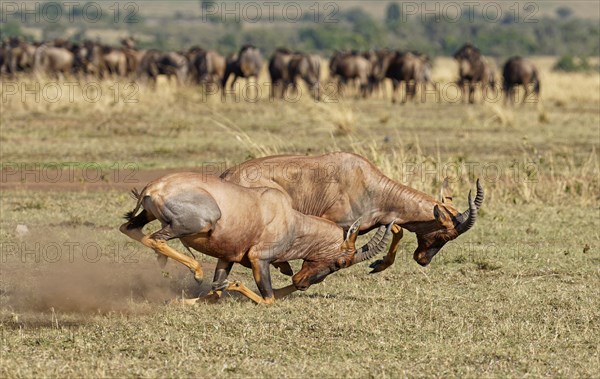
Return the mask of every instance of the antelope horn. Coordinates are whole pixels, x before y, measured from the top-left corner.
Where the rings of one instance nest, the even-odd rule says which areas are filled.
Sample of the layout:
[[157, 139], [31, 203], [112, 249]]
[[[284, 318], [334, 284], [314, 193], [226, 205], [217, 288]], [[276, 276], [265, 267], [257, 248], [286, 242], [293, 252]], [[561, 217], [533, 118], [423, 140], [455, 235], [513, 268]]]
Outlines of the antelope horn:
[[472, 193], [470, 190], [468, 197], [469, 205], [469, 209], [462, 214], [461, 217], [463, 221], [459, 224], [456, 228], [459, 233], [460, 234], [464, 233], [470, 229], [475, 223], [477, 216], [477, 211], [478, 209], [472, 197]]
[[477, 188], [477, 193], [474, 202], [478, 210], [480, 208], [483, 202], [484, 198], [484, 192], [483, 188], [480, 183], [480, 181], [478, 178], [476, 182]]
[[[484, 198], [484, 191], [479, 179], [478, 178], [476, 183], [477, 187], [477, 192], [473, 204], [471, 204], [471, 200], [469, 197], [469, 209], [456, 217], [459, 223], [457, 229], [461, 234], [468, 230], [469, 228], [473, 226], [474, 220], [472, 221], [470, 220], [470, 216], [472, 213], [471, 209], [475, 209], [475, 219], [476, 217], [476, 212], [481, 206], [483, 202]], [[471, 191], [468, 195], [471, 196]]]
[[358, 253], [354, 255], [353, 261], [353, 265], [364, 261], [370, 259], [383, 251], [389, 242], [392, 236], [391, 229], [395, 222], [391, 222], [387, 227], [381, 226], [371, 240], [365, 245], [360, 248]]

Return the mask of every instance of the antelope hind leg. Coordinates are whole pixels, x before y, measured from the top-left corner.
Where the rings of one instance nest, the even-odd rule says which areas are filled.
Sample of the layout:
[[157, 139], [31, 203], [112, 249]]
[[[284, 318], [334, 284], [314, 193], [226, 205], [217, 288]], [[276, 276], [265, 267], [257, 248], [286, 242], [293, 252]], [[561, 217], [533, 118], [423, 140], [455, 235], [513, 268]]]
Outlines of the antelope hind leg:
[[163, 240], [159, 239], [155, 239], [151, 236], [145, 236], [142, 243], [147, 246], [151, 247], [153, 249], [157, 252], [169, 258], [171, 258], [181, 263], [190, 269], [194, 274], [194, 278], [198, 283], [202, 283], [203, 279], [203, 271], [200, 263], [194, 259], [177, 251], [171, 247]]

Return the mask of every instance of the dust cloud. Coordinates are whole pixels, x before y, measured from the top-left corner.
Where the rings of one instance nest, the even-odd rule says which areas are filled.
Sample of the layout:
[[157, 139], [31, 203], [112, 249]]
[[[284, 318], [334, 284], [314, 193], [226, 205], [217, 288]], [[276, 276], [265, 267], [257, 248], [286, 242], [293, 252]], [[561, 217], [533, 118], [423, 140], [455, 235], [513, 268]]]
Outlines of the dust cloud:
[[[139, 312], [143, 307], [139, 304], [150, 304], [161, 305], [178, 297], [194, 297], [203, 292], [208, 292], [214, 267], [205, 267], [205, 280], [202, 286], [195, 282], [193, 276], [187, 268], [177, 262], [170, 260], [165, 268], [161, 269], [155, 259], [155, 253], [145, 247], [129, 244], [116, 247], [77, 239], [69, 238], [72, 243], [48, 242], [46, 238], [3, 243], [0, 267], [0, 310], [12, 312], [52, 312], [77, 313]], [[117, 259], [110, 251], [121, 250]]]

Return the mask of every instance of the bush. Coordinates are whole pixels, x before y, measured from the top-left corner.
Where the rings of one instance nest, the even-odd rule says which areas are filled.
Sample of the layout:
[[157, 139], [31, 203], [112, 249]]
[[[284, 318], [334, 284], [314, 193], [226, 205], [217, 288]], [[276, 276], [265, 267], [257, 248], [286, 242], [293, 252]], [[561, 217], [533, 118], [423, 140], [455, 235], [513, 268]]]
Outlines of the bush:
[[554, 72], [555, 71], [574, 72], [589, 71], [591, 68], [588, 61], [586, 57], [574, 57], [570, 55], [565, 55], [560, 57], [553, 67]]

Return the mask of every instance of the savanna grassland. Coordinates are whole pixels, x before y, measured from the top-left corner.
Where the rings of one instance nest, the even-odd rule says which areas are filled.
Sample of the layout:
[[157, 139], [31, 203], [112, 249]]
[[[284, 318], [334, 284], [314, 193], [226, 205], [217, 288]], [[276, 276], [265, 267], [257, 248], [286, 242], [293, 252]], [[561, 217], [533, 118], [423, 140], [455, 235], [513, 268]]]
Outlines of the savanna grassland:
[[[306, 94], [297, 101], [269, 101], [265, 87], [257, 102], [203, 96], [201, 89], [160, 82], [156, 91], [143, 87], [131, 97], [138, 102], [126, 103], [127, 88], [104, 82], [98, 102], [87, 102], [77, 91], [72, 101], [64, 95], [54, 102], [28, 95], [3, 93], [0, 136], [2, 171], [0, 234], [2, 245], [0, 308], [1, 352], [0, 377], [155, 377], [159, 376], [308, 377], [521, 377], [597, 377], [600, 370], [600, 73], [556, 73], [549, 70], [555, 58], [536, 58], [542, 74], [542, 101], [511, 107], [492, 101], [471, 105], [449, 102], [450, 91], [438, 102], [428, 93], [428, 103], [393, 105], [388, 94], [362, 100], [353, 94], [316, 103]], [[253, 157], [282, 153], [313, 154], [341, 150], [363, 154], [395, 180], [435, 195], [444, 176], [451, 177], [455, 203], [464, 210], [468, 191], [480, 176], [487, 196], [475, 228], [444, 247], [428, 267], [422, 268], [412, 260], [416, 239], [406, 232], [396, 264], [384, 272], [370, 275], [367, 263], [336, 273], [324, 282], [265, 307], [233, 294], [216, 303], [185, 307], [164, 305], [166, 300], [208, 291], [214, 259], [198, 255], [205, 266], [205, 283], [198, 287], [187, 270], [170, 261], [163, 271], [154, 262], [154, 253], [137, 245], [118, 232], [122, 214], [135, 206], [126, 189], [144, 186], [158, 171], [226, 167]], [[437, 59], [433, 78], [443, 84], [455, 79], [457, 65], [448, 59]], [[250, 271], [236, 266], [231, 276], [255, 288]], [[42, 169], [50, 166], [75, 175], [55, 182]], [[289, 279], [273, 271], [275, 287], [289, 284]], [[93, 167], [92, 184], [85, 181], [80, 171]], [[24, 167], [34, 171], [28, 176], [17, 169]]]

